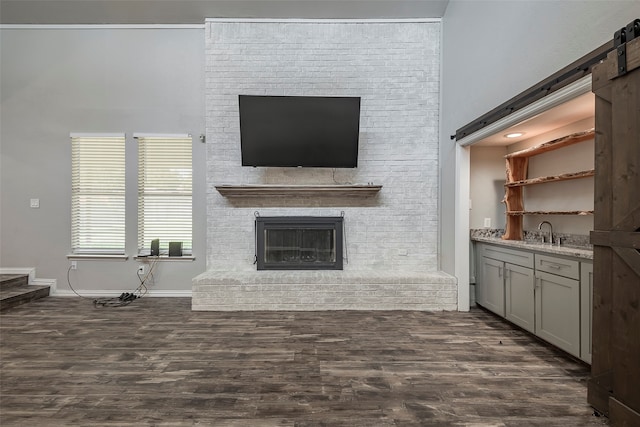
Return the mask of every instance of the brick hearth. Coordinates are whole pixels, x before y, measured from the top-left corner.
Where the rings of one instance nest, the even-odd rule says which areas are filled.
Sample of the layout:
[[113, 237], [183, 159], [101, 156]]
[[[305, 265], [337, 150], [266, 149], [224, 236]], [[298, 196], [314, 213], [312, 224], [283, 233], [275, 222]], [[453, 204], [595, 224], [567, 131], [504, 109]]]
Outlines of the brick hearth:
[[198, 310], [234, 311], [239, 310], [421, 310], [425, 311], [446, 310], [455, 310], [457, 306], [456, 278], [441, 272], [427, 273], [410, 273], [365, 271], [273, 271], [245, 272], [209, 271], [198, 276], [193, 280], [192, 309]]

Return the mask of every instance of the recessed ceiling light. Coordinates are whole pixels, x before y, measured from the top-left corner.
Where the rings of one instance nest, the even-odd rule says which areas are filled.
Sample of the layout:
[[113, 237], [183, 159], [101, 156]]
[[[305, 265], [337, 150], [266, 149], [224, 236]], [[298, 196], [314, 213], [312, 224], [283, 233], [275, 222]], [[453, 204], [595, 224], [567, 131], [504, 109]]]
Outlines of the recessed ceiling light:
[[525, 134], [522, 132], [513, 132], [515, 133], [511, 133], [504, 135], [507, 138], [516, 138], [521, 136]]

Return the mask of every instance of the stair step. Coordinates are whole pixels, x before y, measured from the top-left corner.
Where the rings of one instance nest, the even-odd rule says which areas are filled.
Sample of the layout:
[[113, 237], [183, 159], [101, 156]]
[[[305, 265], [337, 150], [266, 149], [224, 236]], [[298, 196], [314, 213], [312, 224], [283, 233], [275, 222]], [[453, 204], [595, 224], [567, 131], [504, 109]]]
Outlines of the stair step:
[[6, 289], [11, 288], [17, 286], [23, 286], [28, 284], [28, 275], [20, 274], [0, 274], [0, 289]]
[[20, 275], [0, 274], [0, 311], [4, 311], [17, 306], [42, 298], [49, 296], [50, 290], [50, 286], [28, 285], [28, 275]]

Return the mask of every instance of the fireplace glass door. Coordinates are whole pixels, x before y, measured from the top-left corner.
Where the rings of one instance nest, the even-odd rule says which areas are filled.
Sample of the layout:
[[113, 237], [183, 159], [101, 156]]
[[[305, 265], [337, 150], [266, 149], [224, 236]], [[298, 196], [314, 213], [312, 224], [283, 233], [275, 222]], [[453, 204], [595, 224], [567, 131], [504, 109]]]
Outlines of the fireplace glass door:
[[342, 233], [343, 217], [258, 217], [256, 221], [257, 243], [256, 253], [258, 270], [303, 270], [342, 269]]

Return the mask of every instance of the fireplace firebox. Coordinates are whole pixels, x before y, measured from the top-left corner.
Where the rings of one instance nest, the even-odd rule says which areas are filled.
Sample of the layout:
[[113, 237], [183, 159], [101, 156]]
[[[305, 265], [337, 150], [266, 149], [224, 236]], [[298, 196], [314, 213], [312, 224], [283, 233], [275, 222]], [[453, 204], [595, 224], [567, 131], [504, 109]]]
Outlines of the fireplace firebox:
[[258, 270], [343, 270], [343, 217], [318, 217], [304, 216], [288, 217], [256, 217], [256, 257]]

